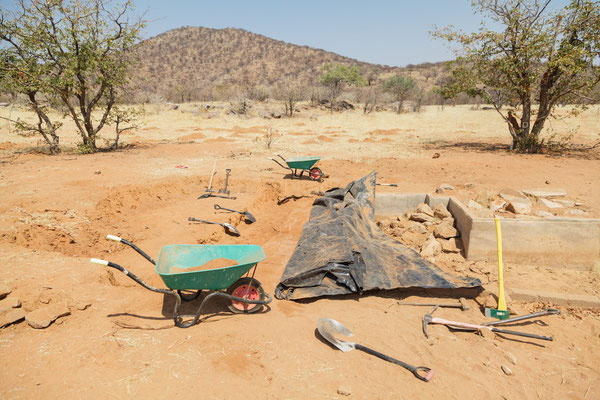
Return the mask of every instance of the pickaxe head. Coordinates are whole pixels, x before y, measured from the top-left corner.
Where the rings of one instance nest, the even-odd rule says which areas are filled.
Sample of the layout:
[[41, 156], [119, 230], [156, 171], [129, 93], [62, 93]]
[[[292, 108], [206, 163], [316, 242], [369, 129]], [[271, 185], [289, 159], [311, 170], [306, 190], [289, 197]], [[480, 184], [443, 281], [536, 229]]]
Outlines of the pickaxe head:
[[433, 307], [433, 308], [430, 312], [424, 315], [422, 325], [423, 331], [427, 339], [428, 338], [429, 338], [427, 331], [427, 326], [430, 322], [431, 323], [433, 317], [432, 316], [433, 312], [435, 312], [439, 306], [437, 305]]

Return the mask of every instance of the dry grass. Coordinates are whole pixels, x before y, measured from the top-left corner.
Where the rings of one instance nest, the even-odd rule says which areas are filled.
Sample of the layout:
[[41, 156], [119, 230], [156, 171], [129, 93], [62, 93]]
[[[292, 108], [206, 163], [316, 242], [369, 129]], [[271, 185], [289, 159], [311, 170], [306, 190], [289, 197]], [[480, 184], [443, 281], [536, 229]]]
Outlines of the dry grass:
[[[187, 103], [175, 109], [169, 104], [146, 107], [146, 113], [142, 118], [141, 128], [123, 133], [121, 137], [121, 145], [148, 144], [163, 142], [201, 142], [230, 144], [232, 149], [254, 152], [283, 152], [289, 155], [319, 155], [334, 159], [358, 159], [388, 157], [429, 157], [433, 151], [442, 151], [448, 147], [458, 147], [478, 151], [504, 151], [511, 141], [504, 121], [492, 110], [474, 110], [469, 106], [444, 107], [426, 106], [421, 113], [405, 113], [381, 112], [365, 115], [359, 111], [346, 111], [342, 113], [330, 113], [323, 108], [311, 108], [306, 104], [301, 104], [299, 113], [293, 118], [264, 118], [271, 112], [282, 111], [282, 104], [274, 102], [263, 103], [254, 103], [246, 116], [228, 115], [228, 103]], [[547, 124], [546, 135], [556, 134], [555, 139], [575, 133], [574, 143], [589, 145], [600, 139], [600, 106], [594, 106], [577, 117], [551, 120]], [[10, 152], [16, 149], [31, 149], [45, 144], [37, 137], [19, 137], [7, 122], [3, 120], [0, 124], [0, 151]], [[61, 145], [66, 148], [74, 148], [80, 139], [74, 126], [70, 121], [64, 119], [65, 125], [60, 129]], [[31, 120], [34, 115], [19, 108], [9, 109], [0, 109], [0, 115]], [[114, 130], [111, 126], [102, 131], [98, 144], [102, 145], [104, 139], [113, 140]], [[558, 109], [558, 114], [566, 115], [568, 109]], [[269, 146], [265, 145], [265, 139], [270, 137]], [[270, 132], [276, 132], [276, 139]]]

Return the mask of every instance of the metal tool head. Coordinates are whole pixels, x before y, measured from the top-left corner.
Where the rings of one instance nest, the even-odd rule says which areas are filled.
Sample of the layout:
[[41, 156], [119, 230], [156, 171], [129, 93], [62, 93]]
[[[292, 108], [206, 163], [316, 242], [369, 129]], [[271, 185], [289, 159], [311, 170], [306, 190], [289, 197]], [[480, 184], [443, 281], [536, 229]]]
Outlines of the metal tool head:
[[432, 314], [438, 309], [439, 305], [437, 305], [433, 307], [433, 308], [430, 312], [424, 315], [422, 325], [423, 333], [425, 334], [426, 338], [429, 338], [427, 331], [427, 326], [432, 320]]
[[347, 352], [355, 349], [355, 343], [342, 340], [336, 338], [335, 335], [337, 334], [341, 334], [347, 337], [353, 336], [352, 332], [349, 331], [344, 325], [337, 321], [330, 318], [322, 317], [317, 320], [317, 329], [321, 336], [325, 339], [330, 343], [339, 349], [343, 352]]
[[228, 223], [222, 223], [221, 225], [225, 227], [229, 232], [238, 236], [240, 236], [240, 232], [232, 225]]

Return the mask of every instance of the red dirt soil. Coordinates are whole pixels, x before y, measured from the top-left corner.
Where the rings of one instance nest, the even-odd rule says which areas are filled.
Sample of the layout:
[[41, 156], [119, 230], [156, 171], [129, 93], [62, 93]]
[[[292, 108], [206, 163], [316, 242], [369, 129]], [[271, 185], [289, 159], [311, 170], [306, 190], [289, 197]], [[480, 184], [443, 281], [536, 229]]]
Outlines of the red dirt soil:
[[[42, 331], [21, 323], [0, 330], [1, 367], [0, 396], [4, 398], [139, 398], [186, 397], [193, 393], [205, 398], [244, 398], [251, 396], [268, 399], [346, 398], [337, 392], [345, 386], [356, 399], [440, 398], [517, 399], [600, 399], [600, 320], [596, 312], [563, 308], [563, 315], [543, 318], [543, 323], [512, 327], [516, 330], [554, 336], [553, 343], [505, 336], [489, 338], [436, 325], [429, 327], [429, 341], [421, 333], [421, 318], [428, 308], [396, 306], [397, 300], [407, 295], [404, 291], [302, 302], [275, 301], [257, 315], [233, 315], [221, 301], [209, 305], [199, 324], [186, 330], [172, 326], [172, 300], [144, 289], [117, 271], [89, 263], [90, 256], [110, 260], [124, 266], [153, 286], [165, 287], [153, 266], [125, 245], [103, 239], [108, 234], [118, 235], [135, 243], [154, 257], [165, 244], [257, 244], [263, 247], [268, 259], [260, 263], [255, 276], [272, 295], [310, 213], [312, 197], [277, 205], [278, 198], [342, 186], [376, 169], [381, 182], [398, 182], [399, 188], [381, 188], [385, 191], [430, 193], [442, 183], [457, 184], [472, 182], [489, 189], [539, 187], [549, 180], [589, 206], [591, 213], [600, 211], [600, 162], [574, 158], [553, 158], [542, 155], [519, 156], [498, 152], [432, 148], [425, 158], [366, 158], [361, 161], [328, 158], [325, 150], [318, 166], [330, 176], [322, 182], [287, 179], [288, 172], [265, 159], [266, 153], [250, 153], [242, 146], [219, 139], [213, 143], [161, 144], [108, 153], [49, 156], [33, 154], [10, 155], [0, 159], [2, 195], [0, 206], [0, 281], [20, 299], [26, 311], [65, 300], [73, 312]], [[506, 266], [507, 285], [598, 295], [598, 275], [591, 272]], [[431, 383], [423, 383], [402, 368], [359, 351], [343, 353], [322, 342], [314, 333], [318, 317], [332, 317], [349, 327], [358, 342], [411, 364], [429, 366], [437, 371]], [[495, 263], [473, 263], [456, 261], [442, 265], [449, 272], [479, 277], [493, 290]], [[237, 200], [196, 199], [206, 188], [215, 159], [218, 165], [212, 188], [223, 188], [226, 168], [231, 168], [230, 189]], [[467, 322], [481, 322], [485, 319], [472, 299], [470, 311], [440, 309], [435, 316]], [[242, 232], [240, 237], [228, 236], [220, 226], [187, 223], [188, 216], [229, 222]], [[216, 201], [224, 207], [250, 211], [258, 222], [246, 225], [241, 215], [216, 214], [213, 205]], [[513, 304], [523, 312], [538, 311], [549, 304]], [[200, 302], [185, 304], [185, 312], [194, 313]], [[412, 296], [409, 301], [456, 301], [452, 299], [425, 299]], [[510, 377], [501, 370], [503, 364], [512, 370]], [[430, 157], [435, 151], [443, 153], [437, 160]]]

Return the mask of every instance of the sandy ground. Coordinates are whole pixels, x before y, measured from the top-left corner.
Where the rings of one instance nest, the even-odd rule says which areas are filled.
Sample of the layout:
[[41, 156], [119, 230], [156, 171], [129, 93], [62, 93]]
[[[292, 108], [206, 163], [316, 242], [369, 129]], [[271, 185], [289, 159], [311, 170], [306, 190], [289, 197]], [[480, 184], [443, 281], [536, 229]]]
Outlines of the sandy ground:
[[[221, 301], [211, 305], [200, 324], [188, 329], [173, 328], [171, 300], [145, 290], [121, 274], [88, 262], [90, 256], [120, 263], [154, 286], [165, 287], [151, 265], [126, 246], [103, 239], [107, 233], [127, 238], [155, 257], [164, 244], [259, 244], [268, 256], [259, 265], [256, 276], [271, 295], [309, 215], [312, 197], [277, 205], [278, 197], [305, 195], [343, 185], [377, 169], [379, 182], [398, 182], [399, 187], [380, 190], [403, 192], [433, 192], [442, 182], [458, 186], [471, 181], [483, 190], [553, 187], [566, 189], [570, 199], [581, 201], [592, 217], [598, 215], [600, 163], [597, 152], [571, 152], [565, 156], [508, 154], [504, 149], [508, 141], [505, 127], [493, 111], [432, 107], [419, 114], [382, 113], [364, 116], [359, 111], [333, 115], [317, 110], [304, 110], [294, 119], [195, 115], [186, 111], [187, 104], [178, 110], [155, 110], [145, 117], [145, 126], [122, 136], [127, 148], [115, 152], [81, 156], [69, 151], [54, 157], [34, 153], [38, 139], [14, 136], [4, 124], [0, 130], [0, 262], [0, 281], [11, 288], [27, 312], [52, 303], [67, 302], [72, 313], [43, 330], [32, 329], [24, 322], [0, 330], [0, 397], [5, 398], [159, 398], [200, 394], [207, 398], [346, 398], [372, 398], [600, 399], [600, 318], [595, 311], [567, 308], [559, 315], [513, 329], [554, 336], [553, 343], [505, 337], [485, 338], [469, 332], [452, 332], [442, 326], [429, 326], [430, 340], [421, 333], [421, 319], [427, 308], [397, 306], [398, 299], [438, 302], [402, 290], [369, 296], [328, 299], [300, 303], [276, 300], [260, 314], [234, 316]], [[599, 295], [598, 272], [506, 264], [506, 286], [568, 293]], [[343, 353], [323, 343], [315, 333], [317, 319], [323, 315], [339, 320], [354, 332], [356, 341], [409, 363], [431, 367], [437, 372], [431, 383], [423, 383], [401, 368], [358, 351]], [[286, 171], [265, 158], [277, 152], [285, 156], [321, 155], [320, 167], [330, 176], [322, 182], [288, 179]], [[574, 120], [554, 122], [559, 135], [579, 128], [582, 143], [590, 145], [600, 132], [600, 109], [594, 108]], [[458, 258], [441, 266], [449, 272], [478, 277], [492, 290], [496, 285], [494, 261], [474, 263]], [[214, 161], [218, 171], [212, 186], [223, 187], [226, 168], [232, 168], [231, 190], [238, 200], [195, 199], [205, 190]], [[471, 311], [438, 310], [435, 316], [478, 323], [485, 319], [473, 299]], [[190, 216], [232, 223], [242, 232], [241, 238], [229, 236], [218, 226], [187, 223]], [[240, 216], [215, 212], [213, 204], [252, 212], [258, 221], [248, 226]], [[514, 303], [520, 313], [540, 310], [551, 304]], [[77, 137], [65, 126], [62, 144], [76, 144]], [[275, 140], [268, 149], [266, 135], [275, 131]], [[512, 370], [510, 377], [501, 370], [502, 364]]]

